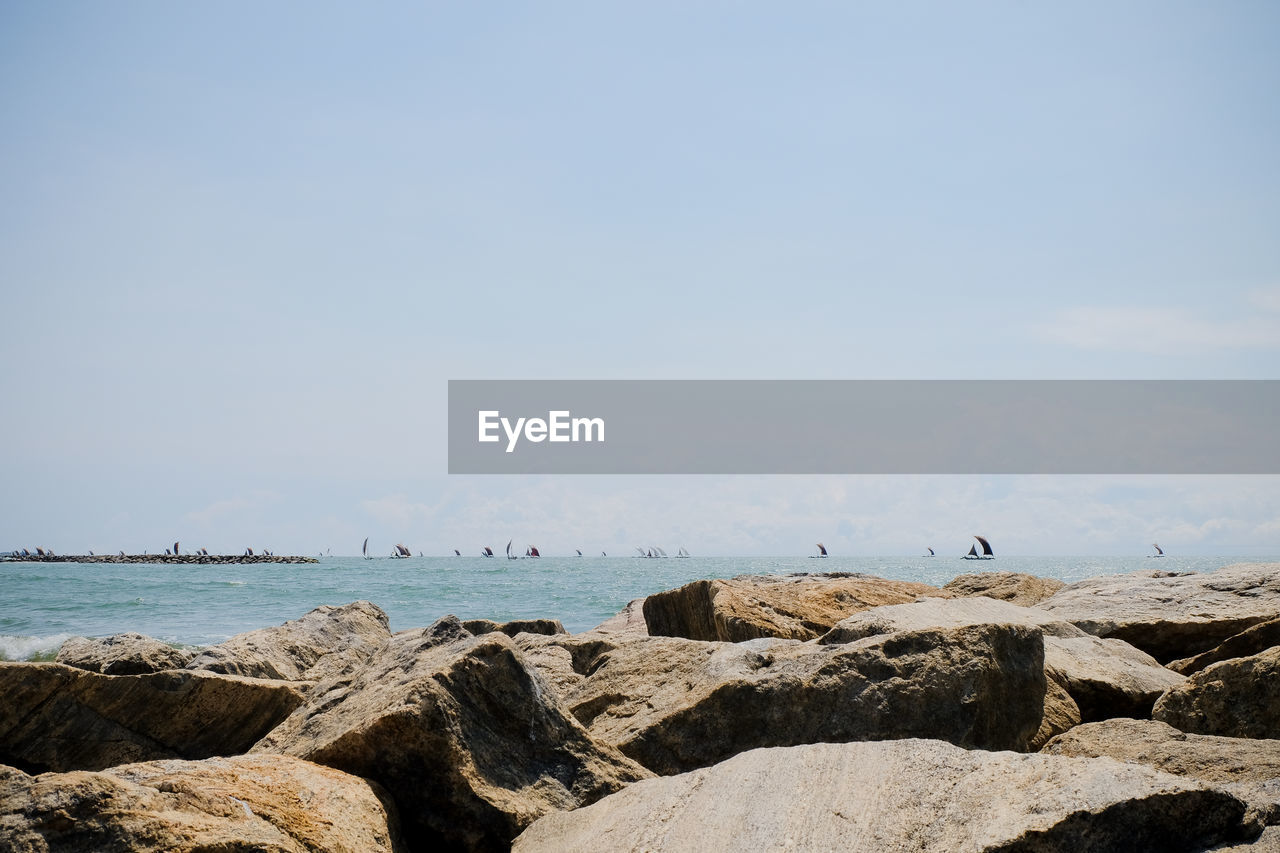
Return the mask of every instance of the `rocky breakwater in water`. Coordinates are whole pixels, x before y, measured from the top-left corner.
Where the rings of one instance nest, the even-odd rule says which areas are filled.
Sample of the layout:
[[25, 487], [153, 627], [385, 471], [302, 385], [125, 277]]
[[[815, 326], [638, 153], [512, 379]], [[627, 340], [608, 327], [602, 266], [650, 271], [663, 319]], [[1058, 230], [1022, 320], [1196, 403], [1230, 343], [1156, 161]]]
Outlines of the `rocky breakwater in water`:
[[[552, 619], [512, 623], [446, 618], [429, 627], [391, 634], [381, 611], [367, 602], [318, 609], [286, 624], [250, 632], [194, 655], [171, 655], [139, 636], [68, 644], [59, 664], [0, 665], [0, 815], [0, 850], [217, 850], [543, 851], [825, 849], [906, 850], [1266, 850], [1280, 837], [1280, 754], [1268, 712], [1274, 664], [1266, 608], [1279, 567], [1234, 567], [1195, 578], [1140, 576], [1098, 579], [1109, 605], [1106, 620], [1085, 614], [1074, 590], [1014, 576], [965, 576], [947, 590], [846, 575], [702, 582], [635, 602], [597, 629], [570, 636]], [[1188, 677], [1101, 626], [1159, 622], [1151, 582], [1176, 582], [1165, 622], [1214, 622], [1200, 640], [1160, 645], [1165, 660], [1212, 653]], [[1197, 614], [1176, 592], [1191, 583], [1228, 595]]]
[[242, 555], [174, 554], [60, 555], [42, 555], [8, 556], [0, 557], [0, 562], [95, 563], [180, 564], [241, 564], [264, 563], [290, 564], [319, 563], [317, 558], [292, 555]]

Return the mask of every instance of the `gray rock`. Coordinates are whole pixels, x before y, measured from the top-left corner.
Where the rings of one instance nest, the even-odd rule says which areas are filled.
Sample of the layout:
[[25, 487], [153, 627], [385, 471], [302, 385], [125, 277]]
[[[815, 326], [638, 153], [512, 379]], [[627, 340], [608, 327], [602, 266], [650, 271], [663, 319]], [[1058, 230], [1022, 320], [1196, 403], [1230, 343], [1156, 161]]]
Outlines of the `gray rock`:
[[299, 618], [275, 627], [255, 630], [235, 636], [223, 643], [206, 649], [188, 664], [189, 669], [258, 678], [284, 680], [318, 680], [348, 666], [361, 664], [390, 637], [388, 618], [380, 608], [366, 601], [357, 601], [340, 607], [322, 605]]
[[110, 676], [53, 663], [0, 663], [0, 762], [31, 771], [95, 770], [124, 763], [166, 758], [200, 758], [244, 752], [303, 702], [302, 690], [295, 684], [182, 670], [140, 675]]
[[196, 656], [196, 650], [179, 648], [138, 633], [124, 633], [101, 638], [70, 638], [60, 647], [55, 662], [94, 672], [111, 675], [124, 675], [141, 674], [182, 668]]
[[983, 596], [1024, 606], [1031, 606], [1050, 597], [1066, 585], [1060, 580], [1012, 572], [977, 572], [959, 575], [941, 588], [957, 596]]
[[1182, 685], [1167, 692], [1155, 705], [1153, 717], [1185, 732], [1243, 738], [1280, 738], [1280, 647], [1275, 647], [1256, 655], [1228, 660], [1211, 665], [1193, 675]]
[[649, 635], [648, 627], [645, 621], [643, 610], [645, 598], [631, 600], [621, 611], [612, 617], [584, 633], [636, 637]]
[[1185, 573], [1145, 572], [1095, 578], [1071, 584], [1037, 606], [1076, 625], [1093, 635], [1125, 640], [1163, 663], [1200, 654], [1254, 625], [1280, 616], [1280, 564], [1234, 564], [1210, 573]]
[[364, 851], [390, 853], [401, 848], [395, 842], [395, 819], [369, 782], [337, 771], [284, 756], [242, 756], [198, 761], [160, 761], [126, 765], [98, 772], [49, 773], [34, 777], [14, 771], [0, 774], [0, 849], [14, 853], [117, 853], [185, 851], [217, 851], [221, 853], [250, 853], [254, 851]]
[[473, 635], [481, 635], [487, 633], [500, 632], [512, 637], [520, 633], [529, 633], [545, 635], [563, 634], [567, 633], [560, 621], [553, 619], [512, 620], [505, 623], [500, 623], [486, 619], [476, 619], [463, 622], [464, 628]]
[[1084, 724], [1054, 738], [1043, 748], [1042, 753], [1079, 757], [1108, 757], [1127, 762], [1143, 764], [1164, 772], [1209, 783], [1230, 791], [1250, 804], [1267, 824], [1280, 824], [1280, 740], [1258, 740], [1186, 734], [1162, 722], [1150, 720], [1114, 719], [1101, 722]]
[[517, 838], [512, 853], [587, 853], [659, 850], [669, 853], [763, 850], [843, 851], [1091, 851], [1198, 851], [1213, 844], [1256, 837], [1261, 827], [1246, 817], [1246, 805], [1231, 794], [1146, 768], [1110, 760], [966, 750], [934, 740], [902, 740], [885, 742], [824, 744], [749, 751], [715, 766], [676, 776], [639, 782], [589, 807], [542, 817]]
[[643, 614], [650, 634], [700, 640], [734, 642], [767, 636], [805, 640], [820, 636], [849, 614], [871, 607], [913, 600], [917, 595], [948, 595], [926, 584], [836, 573], [832, 575], [770, 576], [742, 576], [727, 580], [700, 580], [675, 589], [650, 595], [643, 602]]
[[1280, 646], [1280, 617], [1256, 624], [1242, 632], [1230, 637], [1211, 650], [1195, 656], [1174, 661], [1168, 664], [1169, 668], [1185, 675], [1191, 675], [1214, 663], [1229, 659], [1250, 656], [1276, 646]]
[[906, 632], [835, 646], [780, 640], [736, 644], [653, 637], [619, 642], [581, 636], [566, 638], [521, 638], [529, 662], [543, 670], [573, 713], [597, 739], [613, 745], [654, 772], [668, 775], [708, 765], [755, 747], [909, 737], [933, 737], [972, 747], [1026, 749], [1042, 723], [1046, 688], [1041, 631], [1014, 625], [980, 625], [953, 629]]
[[818, 641], [826, 645], [902, 631], [984, 624], [1016, 624], [1037, 627], [1044, 632], [1046, 676], [1061, 685], [1075, 702], [1083, 722], [1118, 716], [1148, 716], [1155, 702], [1165, 691], [1182, 683], [1185, 678], [1164, 668], [1149, 655], [1120, 640], [1096, 638], [1050, 612], [1034, 607], [1025, 607], [984, 597], [968, 597], [951, 599], [923, 598], [912, 603], [874, 608], [846, 618]]
[[560, 704], [554, 691], [525, 661], [512, 640], [500, 632], [449, 640], [450, 631], [398, 632], [368, 665], [316, 684], [308, 703], [255, 746], [252, 752], [293, 755], [373, 780], [387, 788], [399, 808], [407, 841], [413, 849], [505, 850], [511, 839], [535, 818], [549, 811], [581, 806], [651, 774], [613, 749], [594, 740]]

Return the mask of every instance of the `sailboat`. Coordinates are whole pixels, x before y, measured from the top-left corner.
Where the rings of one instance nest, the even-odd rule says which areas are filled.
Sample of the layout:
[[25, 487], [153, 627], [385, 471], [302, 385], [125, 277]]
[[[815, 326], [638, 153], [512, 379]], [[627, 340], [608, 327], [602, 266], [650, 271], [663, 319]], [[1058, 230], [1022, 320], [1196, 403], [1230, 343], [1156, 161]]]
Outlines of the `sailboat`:
[[826, 558], [828, 555], [827, 549], [825, 547], [823, 543], [817, 543], [816, 546], [819, 552], [818, 554], [814, 555], [810, 555], [810, 558]]
[[506, 558], [510, 560], [519, 559], [514, 555], [511, 552], [512, 539], [506, 547]]
[[1156, 550], [1157, 553], [1146, 556], [1153, 558], [1164, 557], [1165, 554], [1158, 544], [1153, 543], [1152, 547]]
[[691, 556], [689, 552], [682, 546], [680, 546], [677, 553], [677, 558], [687, 558]]
[[581, 550], [579, 549], [575, 549], [578, 557], [582, 557], [583, 555]]
[[528, 556], [534, 558], [540, 558], [540, 554], [538, 549], [534, 546], [530, 546]]
[[929, 552], [928, 556], [935, 556], [935, 552], [934, 551], [931, 547], [927, 547], [928, 552]]
[[975, 535], [974, 537], [981, 546], [983, 550], [981, 555], [977, 553], [976, 546], [972, 545], [969, 552], [965, 555], [963, 559], [993, 559], [994, 555], [991, 547], [989, 543], [984, 537]]
[[365, 559], [372, 559], [368, 554], [368, 537], [366, 537], [362, 546], [362, 554]]
[[482, 552], [482, 557], [493, 558], [494, 554], [490, 546], [485, 546]]
[[400, 559], [410, 557], [411, 553], [409, 549], [402, 544], [396, 544], [394, 547], [394, 551], [391, 557], [395, 559]]

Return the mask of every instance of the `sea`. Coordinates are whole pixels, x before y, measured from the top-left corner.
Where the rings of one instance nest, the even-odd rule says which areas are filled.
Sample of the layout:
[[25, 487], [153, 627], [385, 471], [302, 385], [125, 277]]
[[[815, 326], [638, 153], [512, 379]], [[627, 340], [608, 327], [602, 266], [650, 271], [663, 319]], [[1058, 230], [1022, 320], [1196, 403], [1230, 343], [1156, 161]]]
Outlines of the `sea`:
[[670, 558], [549, 556], [513, 560], [464, 556], [363, 559], [359, 557], [323, 557], [315, 564], [170, 565], [0, 562], [0, 660], [48, 660], [68, 637], [137, 632], [179, 645], [207, 646], [249, 630], [281, 624], [321, 605], [339, 605], [364, 598], [387, 611], [393, 631], [426, 626], [445, 615], [501, 621], [532, 618], [558, 618], [569, 632], [585, 631], [615, 614], [631, 600], [700, 579], [821, 572], [852, 572], [939, 585], [970, 571], [1014, 571], [1071, 582], [1095, 576], [1148, 570], [1208, 572], [1236, 562], [1280, 562], [1280, 557], [1091, 557], [999, 556], [992, 560], [968, 561], [955, 557], [711, 557]]

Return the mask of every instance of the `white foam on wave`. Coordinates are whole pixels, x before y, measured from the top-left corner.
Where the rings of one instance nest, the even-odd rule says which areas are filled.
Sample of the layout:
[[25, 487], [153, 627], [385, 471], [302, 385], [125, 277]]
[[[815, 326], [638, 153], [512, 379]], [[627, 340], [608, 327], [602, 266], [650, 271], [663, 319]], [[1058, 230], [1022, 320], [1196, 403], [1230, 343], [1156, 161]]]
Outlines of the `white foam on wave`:
[[51, 660], [65, 641], [74, 635], [64, 633], [45, 636], [26, 636], [0, 635], [0, 660], [15, 661], [25, 661], [38, 659]]

